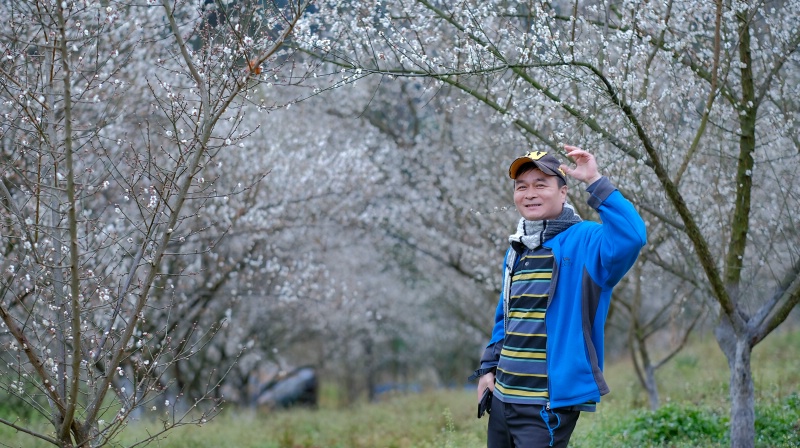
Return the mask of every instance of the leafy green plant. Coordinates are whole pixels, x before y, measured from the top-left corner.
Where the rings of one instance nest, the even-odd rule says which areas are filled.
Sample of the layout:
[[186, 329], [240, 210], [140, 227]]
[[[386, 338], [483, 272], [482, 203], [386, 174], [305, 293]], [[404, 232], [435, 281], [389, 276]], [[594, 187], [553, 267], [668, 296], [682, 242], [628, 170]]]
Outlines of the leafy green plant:
[[779, 403], [769, 406], [756, 406], [756, 446], [771, 447], [781, 446], [788, 447], [800, 447], [800, 394], [795, 392]]
[[710, 440], [723, 440], [727, 434], [728, 417], [715, 412], [697, 407], [680, 406], [670, 402], [655, 411], [643, 411], [637, 412], [627, 425], [623, 425], [620, 429], [627, 435], [627, 439], [634, 443], [643, 445], [652, 444], [673, 444], [701, 439]]

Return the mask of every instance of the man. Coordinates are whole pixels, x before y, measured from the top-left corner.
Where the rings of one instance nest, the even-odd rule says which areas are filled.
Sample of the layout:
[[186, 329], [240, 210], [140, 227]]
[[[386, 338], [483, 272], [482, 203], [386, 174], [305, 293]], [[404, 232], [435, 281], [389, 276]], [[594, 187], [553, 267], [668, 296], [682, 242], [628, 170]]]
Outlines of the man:
[[[522, 447], [566, 447], [581, 411], [593, 411], [601, 396], [610, 391], [603, 377], [603, 331], [613, 288], [634, 263], [646, 241], [645, 225], [631, 203], [618, 192], [607, 178], [600, 175], [593, 155], [575, 146], [565, 146], [566, 154], [577, 163], [573, 169], [562, 164], [547, 152], [531, 152], [513, 161], [508, 174], [514, 181], [514, 203], [521, 217], [504, 259], [502, 288], [491, 339], [472, 378], [479, 377], [478, 396], [490, 410], [487, 442], [489, 448]], [[603, 224], [582, 220], [567, 203], [567, 175], [585, 183], [590, 194], [588, 204], [598, 211]]]

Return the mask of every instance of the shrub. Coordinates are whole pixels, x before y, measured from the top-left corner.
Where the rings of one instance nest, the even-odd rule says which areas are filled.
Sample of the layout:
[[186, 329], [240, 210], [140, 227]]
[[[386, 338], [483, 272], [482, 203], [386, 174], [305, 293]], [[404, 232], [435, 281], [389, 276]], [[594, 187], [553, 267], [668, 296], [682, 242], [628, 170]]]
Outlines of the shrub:
[[[609, 435], [611, 439], [620, 438], [632, 446], [695, 446], [702, 441], [717, 444], [727, 444], [729, 420], [727, 416], [708, 409], [670, 403], [655, 411], [640, 411], [624, 421]], [[757, 406], [755, 426], [756, 434], [756, 446], [765, 448], [784, 447], [800, 447], [800, 394], [793, 393], [780, 402]]]
[[794, 393], [777, 404], [766, 406], [757, 406], [755, 426], [756, 434], [756, 445], [760, 447], [800, 447], [800, 394]]
[[727, 437], [728, 418], [717, 413], [696, 407], [682, 407], [669, 403], [654, 411], [641, 411], [619, 429], [625, 434], [625, 439], [637, 446], [672, 445], [703, 440], [719, 441]]

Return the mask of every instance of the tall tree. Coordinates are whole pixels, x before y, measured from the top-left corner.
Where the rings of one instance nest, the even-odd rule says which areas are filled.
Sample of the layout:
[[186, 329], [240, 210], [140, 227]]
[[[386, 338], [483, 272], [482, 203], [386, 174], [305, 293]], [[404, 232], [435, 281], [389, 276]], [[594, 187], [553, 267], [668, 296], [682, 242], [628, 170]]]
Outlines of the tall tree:
[[[208, 256], [223, 233], [209, 229], [235, 225], [235, 215], [206, 216], [209, 210], [231, 211], [219, 205], [229, 196], [247, 192], [266, 172], [250, 172], [251, 178], [237, 185], [214, 182], [226, 175], [219, 163], [223, 155], [235, 153], [250, 133], [239, 127], [244, 114], [269, 112], [282, 104], [265, 101], [252, 105], [250, 96], [261, 86], [298, 84], [307, 73], [293, 67], [284, 46], [307, 7], [308, 1], [162, 2], [37, 1], [2, 2], [0, 93], [5, 110], [0, 118], [2, 249], [0, 256], [0, 317], [3, 323], [1, 388], [52, 423], [53, 431], [41, 431], [23, 419], [0, 417], [1, 423], [58, 446], [101, 446], [114, 437], [134, 410], [162, 408], [165, 431], [184, 422], [204, 420], [216, 412], [214, 391], [219, 377], [207, 378], [204, 392], [176, 408], [176, 400], [154, 401], [174, 380], [177, 366], [204, 349], [218, 327], [196, 327], [196, 315], [210, 295], [187, 298], [180, 289], [188, 277], [207, 274]], [[222, 270], [206, 284], [209, 291], [227, 274]], [[155, 309], [166, 317], [153, 322]], [[200, 409], [198, 414], [174, 411]]]
[[[717, 340], [730, 368], [731, 446], [754, 446], [754, 390], [750, 360], [753, 348], [780, 325], [800, 300], [800, 258], [797, 229], [790, 211], [798, 208], [798, 93], [800, 29], [795, 25], [800, 1], [766, 3], [671, 1], [665, 3], [621, 1], [600, 4], [576, 2], [438, 2], [426, 0], [403, 0], [396, 2], [341, 2], [331, 7], [349, 14], [351, 22], [331, 24], [325, 28], [338, 51], [325, 53], [314, 39], [305, 39], [307, 48], [344, 68], [347, 76], [367, 75], [425, 77], [457, 87], [496, 112], [501, 123], [524, 130], [543, 146], [558, 150], [563, 143], [578, 143], [596, 152], [606, 171], [650, 219], [673, 228], [674, 238], [658, 246], [658, 258], [672, 270], [698, 279], [718, 306]], [[336, 14], [324, 9], [316, 17], [321, 21]]]

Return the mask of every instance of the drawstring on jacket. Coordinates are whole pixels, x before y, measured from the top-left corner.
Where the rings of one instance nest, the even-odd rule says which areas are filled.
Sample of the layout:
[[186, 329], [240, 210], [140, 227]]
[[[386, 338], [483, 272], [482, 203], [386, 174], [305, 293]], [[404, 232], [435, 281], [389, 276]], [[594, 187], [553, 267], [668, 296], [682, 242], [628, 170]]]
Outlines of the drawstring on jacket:
[[540, 416], [541, 416], [547, 428], [550, 435], [550, 441], [549, 446], [554, 446], [554, 430], [560, 426], [560, 417], [554, 410], [553, 413], [558, 421], [555, 426], [551, 428], [549, 421], [549, 416], [546, 408], [543, 406], [540, 412]]

